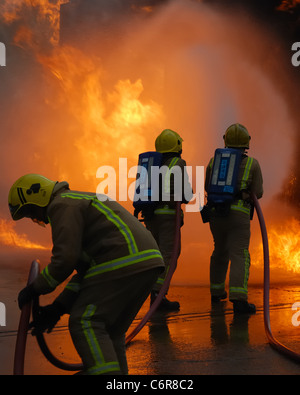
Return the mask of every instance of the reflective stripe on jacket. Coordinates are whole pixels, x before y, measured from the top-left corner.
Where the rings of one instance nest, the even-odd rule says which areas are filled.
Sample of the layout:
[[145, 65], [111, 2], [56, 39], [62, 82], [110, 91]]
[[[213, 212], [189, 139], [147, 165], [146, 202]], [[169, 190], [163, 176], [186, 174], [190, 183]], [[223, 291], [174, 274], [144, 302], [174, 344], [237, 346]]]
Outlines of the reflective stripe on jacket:
[[67, 285], [67, 289], [74, 292], [78, 291], [78, 282], [82, 281], [85, 276], [99, 282], [109, 279], [118, 278], [150, 269], [154, 267], [165, 267], [156, 242], [148, 230], [132, 215], [117, 202], [110, 200], [98, 200], [95, 194], [68, 190], [65, 185], [60, 187], [59, 182], [54, 191], [53, 198], [48, 206], [47, 211], [52, 231], [53, 247], [51, 261], [44, 269], [34, 282], [34, 288], [41, 294], [49, 293], [70, 276], [74, 270], [78, 272]]

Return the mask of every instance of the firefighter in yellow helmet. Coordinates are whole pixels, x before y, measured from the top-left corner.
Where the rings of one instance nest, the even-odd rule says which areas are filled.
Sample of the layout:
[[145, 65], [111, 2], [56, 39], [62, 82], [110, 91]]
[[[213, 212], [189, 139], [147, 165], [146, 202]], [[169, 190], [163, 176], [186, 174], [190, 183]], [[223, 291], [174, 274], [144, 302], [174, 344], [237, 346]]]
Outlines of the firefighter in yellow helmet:
[[[249, 147], [250, 137], [246, 127], [238, 123], [228, 126], [224, 136], [225, 147], [238, 149], [242, 151], [242, 159], [239, 168], [237, 182], [237, 194], [234, 199], [227, 208], [222, 207], [222, 209], [215, 207], [211, 210], [210, 223], [210, 227], [214, 241], [214, 250], [211, 257], [210, 266], [210, 289], [212, 302], [217, 302], [228, 297], [225, 288], [225, 281], [230, 260], [229, 298], [233, 305], [234, 313], [247, 313], [251, 314], [256, 312], [255, 305], [248, 303], [248, 280], [250, 264], [249, 244], [250, 240], [250, 219], [253, 208], [250, 197], [251, 192], [255, 194], [259, 200], [263, 194], [263, 180], [260, 166], [257, 160], [247, 155], [246, 151]], [[209, 184], [211, 177], [213, 161], [212, 157], [206, 170], [205, 190], [208, 190]]]
[[31, 325], [35, 331], [51, 330], [63, 314], [70, 314], [69, 327], [74, 344], [83, 362], [85, 374], [128, 374], [125, 346], [125, 334], [134, 318], [150, 292], [159, 275], [164, 269], [164, 263], [157, 244], [152, 236], [139, 221], [118, 203], [95, 194], [70, 190], [67, 182], [54, 182], [40, 175], [29, 174], [22, 177], [14, 183], [9, 192], [9, 208], [13, 219], [17, 220], [26, 217], [51, 225], [53, 245], [51, 261], [42, 271], [33, 283], [22, 290], [18, 297], [20, 309], [35, 296], [50, 293], [73, 273], [74, 275], [61, 293], [52, 304], [40, 308], [38, 318]]
[[[175, 224], [174, 179], [172, 174], [168, 180], [162, 180], [160, 187], [160, 199], [156, 207], [148, 211], [142, 211], [146, 227], [150, 230], [156, 241], [162, 254], [166, 267], [165, 271], [158, 279], [151, 293], [151, 305], [154, 301], [163, 285], [170, 266], [170, 262], [174, 246]], [[182, 150], [182, 139], [178, 133], [170, 129], [164, 129], [155, 140], [155, 150], [163, 154], [162, 166], [167, 166], [170, 170], [179, 168], [182, 179], [182, 191], [179, 192], [182, 197], [182, 203], [186, 204], [192, 199], [193, 193], [186, 170], [186, 162], [181, 158]], [[169, 311], [181, 309], [178, 301], [169, 301], [165, 295], [157, 309]], [[165, 201], [164, 196], [167, 196], [168, 201]]]

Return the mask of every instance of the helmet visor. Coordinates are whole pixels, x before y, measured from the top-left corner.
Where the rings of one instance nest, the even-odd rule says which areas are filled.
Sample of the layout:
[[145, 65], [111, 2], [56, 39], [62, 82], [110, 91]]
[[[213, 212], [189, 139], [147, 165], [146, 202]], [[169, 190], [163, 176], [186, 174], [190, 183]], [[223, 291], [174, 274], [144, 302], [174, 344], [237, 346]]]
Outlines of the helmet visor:
[[25, 206], [17, 205], [12, 206], [14, 205], [9, 204], [9, 209], [13, 220], [18, 220], [25, 217], [29, 218], [31, 217], [30, 206], [31, 205], [23, 205]]

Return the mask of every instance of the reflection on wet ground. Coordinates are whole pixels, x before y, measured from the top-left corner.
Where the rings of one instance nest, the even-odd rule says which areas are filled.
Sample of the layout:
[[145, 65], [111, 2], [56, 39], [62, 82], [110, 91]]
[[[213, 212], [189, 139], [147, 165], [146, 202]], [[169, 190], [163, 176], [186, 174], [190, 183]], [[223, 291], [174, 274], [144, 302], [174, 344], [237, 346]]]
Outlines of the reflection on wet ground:
[[[181, 301], [181, 311], [176, 314], [164, 314], [158, 313], [153, 317], [142, 335], [128, 349], [128, 357], [132, 373], [141, 374], [299, 374], [300, 369], [299, 365], [286, 359], [271, 348], [266, 339], [263, 322], [263, 295], [261, 287], [250, 288], [251, 301], [257, 305], [257, 314], [253, 316], [233, 316], [231, 303], [226, 301], [216, 305], [211, 305], [208, 287], [173, 287], [171, 291], [173, 298]], [[273, 333], [279, 341], [300, 353], [300, 343], [299, 328], [292, 325], [291, 319], [294, 312], [290, 309], [294, 302], [300, 299], [300, 287], [283, 286], [273, 289], [271, 298], [272, 302], [270, 315]]]
[[[165, 313], [157, 312], [127, 347], [129, 373], [137, 375], [175, 375], [184, 374], [189, 375], [232, 374], [300, 374], [300, 365], [288, 359], [271, 348], [265, 335], [263, 320], [263, 291], [261, 286], [249, 286], [249, 301], [256, 304], [257, 315], [234, 317], [231, 304], [228, 300], [212, 306], [210, 299], [209, 288], [205, 286], [194, 287], [172, 286], [169, 295], [170, 299], [180, 301], [181, 307], [179, 312]], [[293, 304], [300, 301], [300, 286], [286, 285], [272, 286], [270, 293], [270, 312], [271, 326], [274, 336], [281, 342], [300, 354], [300, 326], [295, 326], [296, 311], [292, 309]], [[16, 300], [16, 296], [24, 277], [19, 276], [18, 281], [12, 281], [4, 275], [0, 281], [1, 296], [0, 300], [7, 306], [7, 327], [0, 327], [0, 374], [12, 374], [15, 342], [19, 316]], [[60, 359], [73, 363], [80, 362], [67, 330], [67, 317], [63, 317], [52, 334], [45, 336], [52, 352]], [[28, 335], [25, 365], [25, 374], [73, 374], [73, 372], [62, 371], [52, 366], [41, 353], [34, 338]], [[149, 307], [149, 301], [147, 301], [140, 312], [131, 329], [137, 324]], [[40, 302], [49, 303], [51, 299]]]

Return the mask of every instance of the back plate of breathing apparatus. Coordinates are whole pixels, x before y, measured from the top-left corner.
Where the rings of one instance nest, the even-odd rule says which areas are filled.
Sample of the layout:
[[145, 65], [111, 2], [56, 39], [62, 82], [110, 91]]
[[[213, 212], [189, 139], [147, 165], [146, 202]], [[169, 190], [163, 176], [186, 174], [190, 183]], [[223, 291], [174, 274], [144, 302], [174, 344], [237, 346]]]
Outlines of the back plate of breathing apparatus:
[[237, 192], [237, 181], [241, 162], [243, 153], [241, 150], [230, 148], [224, 148], [222, 149], [216, 149], [212, 167], [212, 169], [209, 187], [207, 193], [207, 198], [208, 202], [215, 204], [221, 204], [228, 203], [234, 200], [235, 196]]
[[136, 178], [135, 193], [134, 198], [133, 205], [136, 210], [140, 210], [151, 207], [156, 204], [159, 198], [159, 180], [150, 175], [152, 175], [153, 166], [158, 168], [158, 170], [161, 166], [162, 160], [162, 154], [158, 152], [154, 151], [148, 151], [139, 155], [137, 176]]

